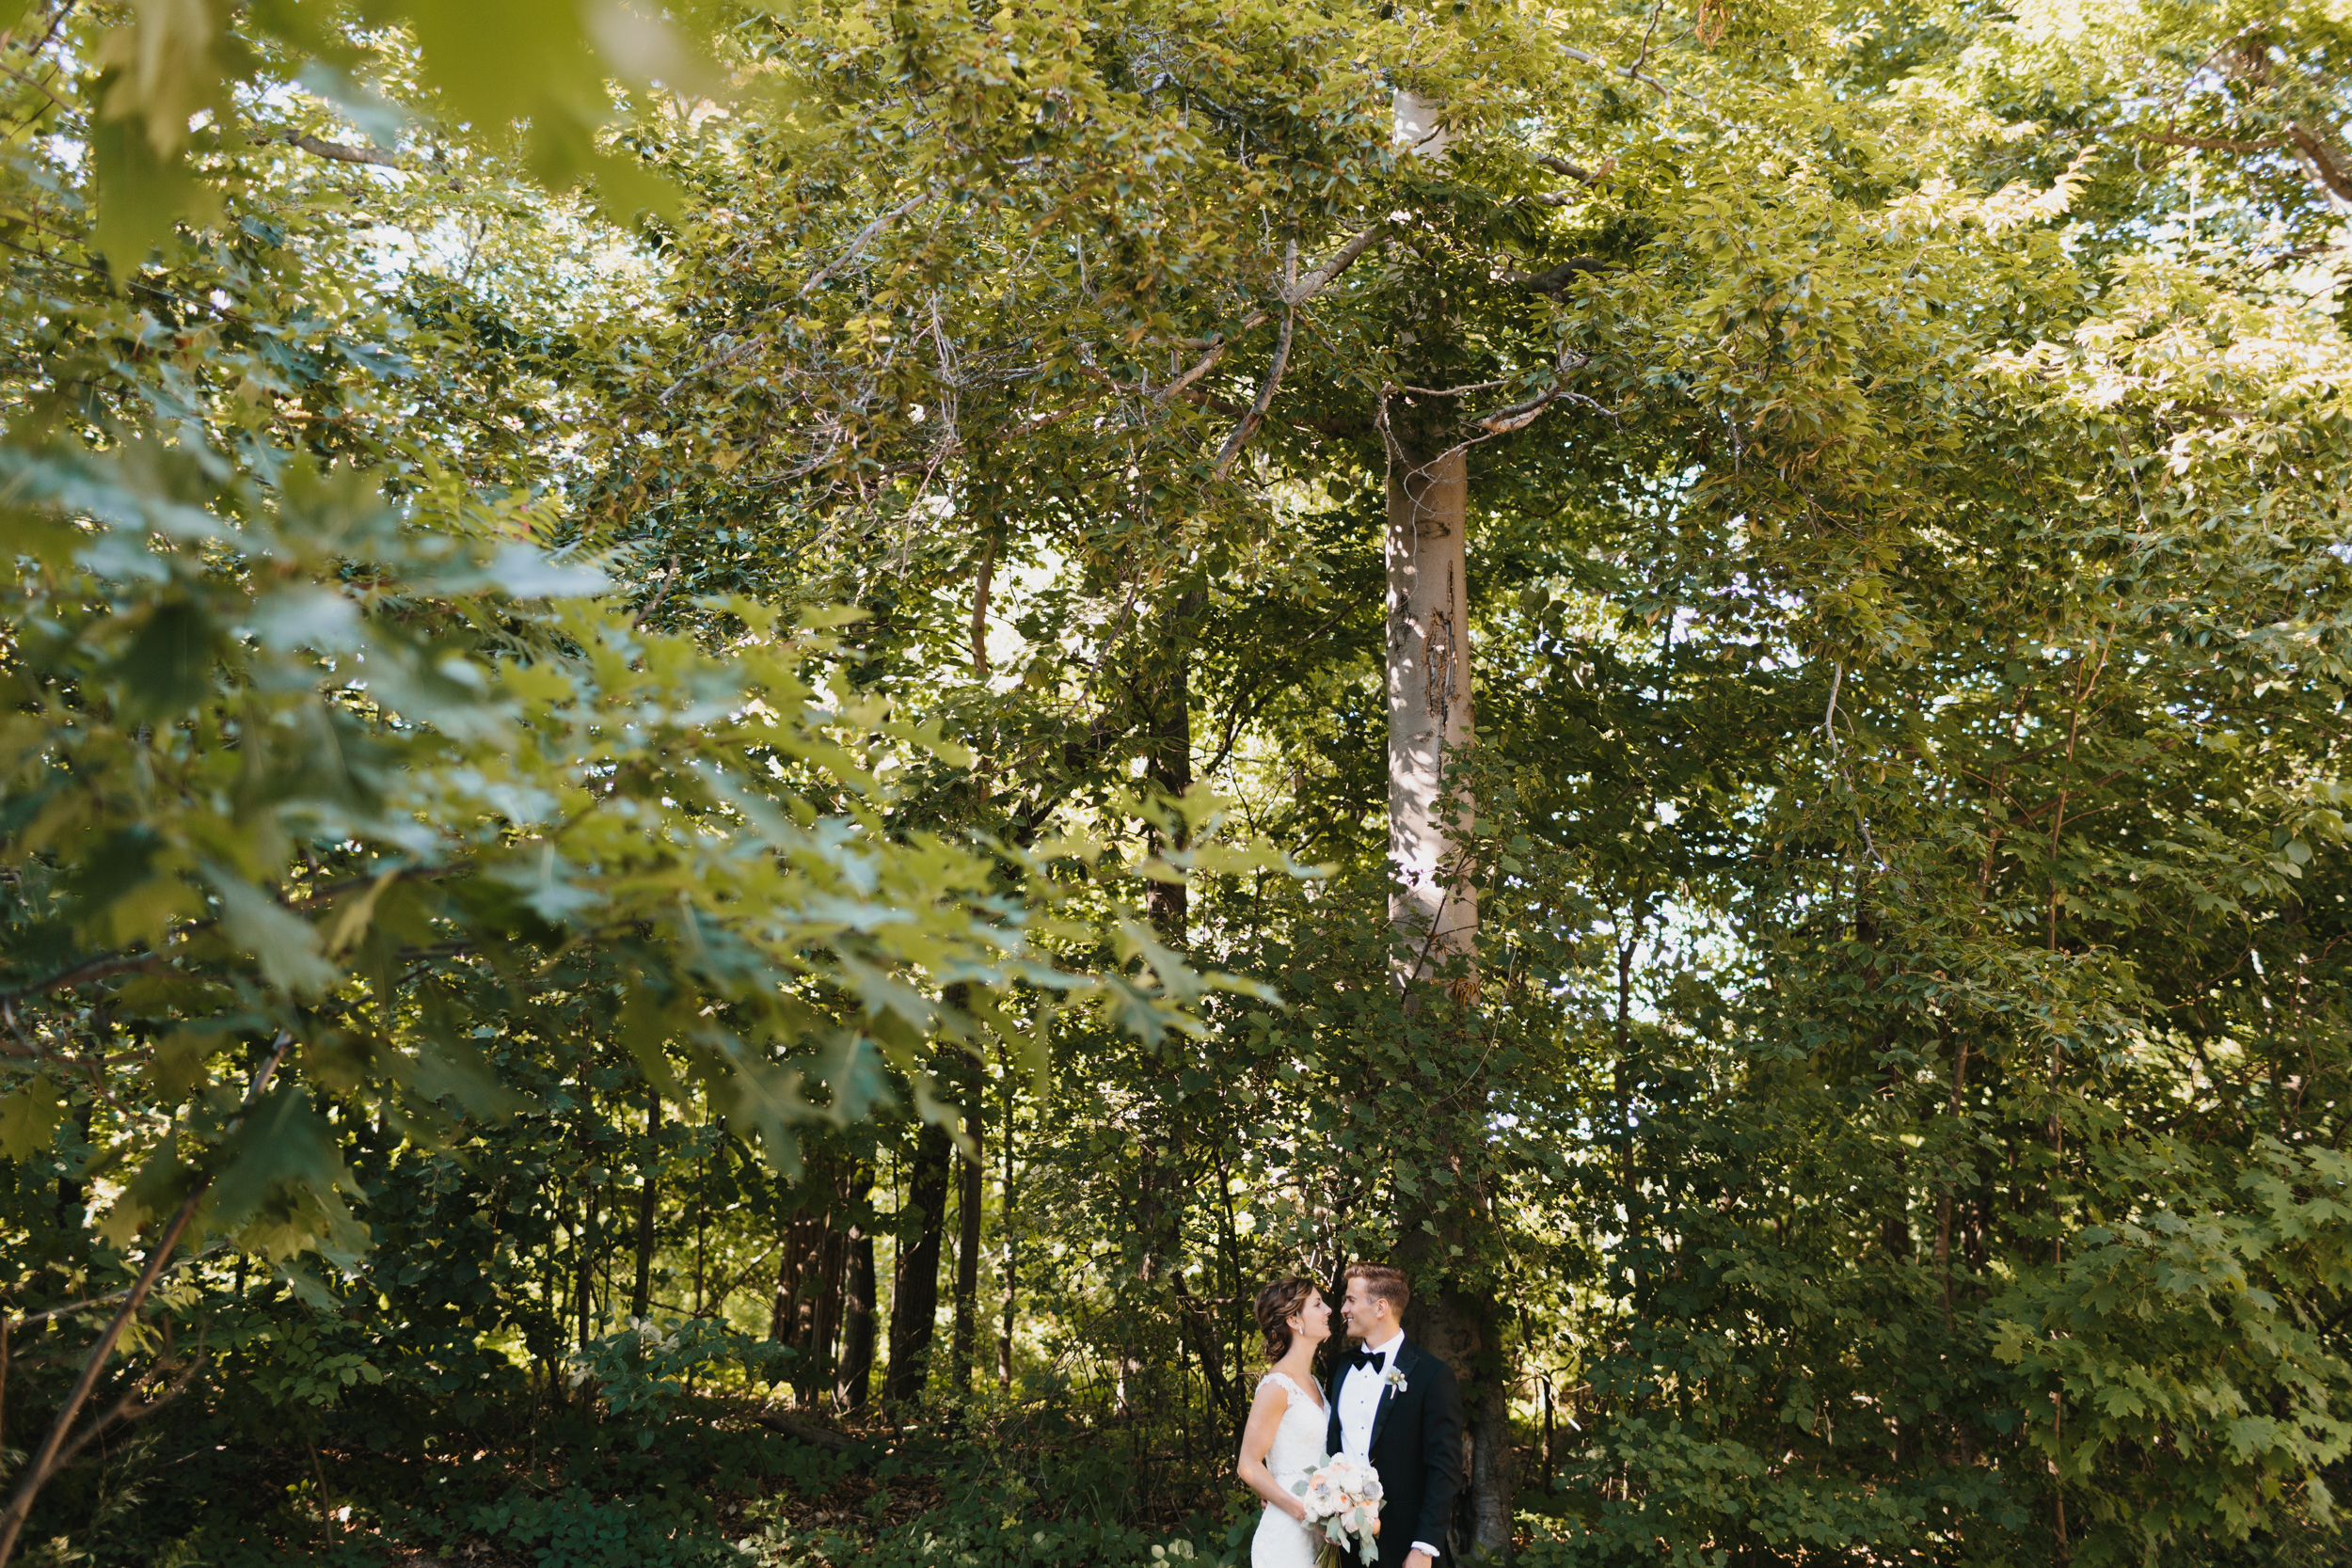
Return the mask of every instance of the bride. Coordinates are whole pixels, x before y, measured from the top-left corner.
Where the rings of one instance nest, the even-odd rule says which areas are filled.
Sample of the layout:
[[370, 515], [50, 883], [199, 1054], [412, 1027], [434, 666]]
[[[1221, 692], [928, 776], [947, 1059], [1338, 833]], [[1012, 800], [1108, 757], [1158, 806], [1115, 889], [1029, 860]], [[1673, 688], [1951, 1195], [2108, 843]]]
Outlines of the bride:
[[1306, 1477], [1325, 1456], [1329, 1419], [1311, 1368], [1317, 1347], [1329, 1336], [1331, 1309], [1311, 1279], [1290, 1277], [1270, 1282], [1256, 1295], [1255, 1313], [1272, 1368], [1259, 1384], [1242, 1438], [1236, 1475], [1266, 1501], [1251, 1547], [1251, 1568], [1315, 1568], [1320, 1543], [1305, 1523], [1305, 1506], [1290, 1484]]

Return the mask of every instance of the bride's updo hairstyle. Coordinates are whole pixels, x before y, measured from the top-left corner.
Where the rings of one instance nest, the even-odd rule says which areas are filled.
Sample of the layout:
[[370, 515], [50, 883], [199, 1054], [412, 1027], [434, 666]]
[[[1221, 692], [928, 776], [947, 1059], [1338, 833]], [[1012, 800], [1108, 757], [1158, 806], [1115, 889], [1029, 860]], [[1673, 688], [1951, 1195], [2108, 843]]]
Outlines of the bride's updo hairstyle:
[[1257, 1294], [1254, 1306], [1255, 1319], [1263, 1336], [1268, 1361], [1279, 1361], [1290, 1349], [1295, 1337], [1288, 1320], [1303, 1311], [1308, 1300], [1320, 1289], [1314, 1281], [1303, 1276], [1288, 1276], [1265, 1284]]

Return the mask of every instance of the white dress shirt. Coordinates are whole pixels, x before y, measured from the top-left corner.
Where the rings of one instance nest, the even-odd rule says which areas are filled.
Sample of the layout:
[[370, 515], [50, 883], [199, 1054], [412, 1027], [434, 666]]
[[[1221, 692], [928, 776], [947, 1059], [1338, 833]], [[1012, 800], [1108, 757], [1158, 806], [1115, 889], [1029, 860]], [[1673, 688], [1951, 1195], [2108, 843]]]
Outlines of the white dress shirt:
[[[1385, 1386], [1386, 1374], [1396, 1368], [1396, 1356], [1406, 1338], [1401, 1330], [1380, 1344], [1363, 1346], [1364, 1352], [1383, 1357], [1380, 1370], [1352, 1365], [1341, 1382], [1337, 1401], [1343, 1452], [1368, 1461], [1373, 1430]], [[1434, 1559], [1438, 1555], [1433, 1546], [1416, 1540], [1411, 1546]]]
[[1380, 1371], [1362, 1366], [1350, 1367], [1341, 1385], [1338, 1401], [1343, 1452], [1359, 1458], [1369, 1458], [1372, 1431], [1384, 1387], [1385, 1371], [1395, 1366], [1395, 1354], [1402, 1346], [1406, 1336], [1400, 1330], [1382, 1344], [1363, 1346], [1365, 1353], [1385, 1357]]

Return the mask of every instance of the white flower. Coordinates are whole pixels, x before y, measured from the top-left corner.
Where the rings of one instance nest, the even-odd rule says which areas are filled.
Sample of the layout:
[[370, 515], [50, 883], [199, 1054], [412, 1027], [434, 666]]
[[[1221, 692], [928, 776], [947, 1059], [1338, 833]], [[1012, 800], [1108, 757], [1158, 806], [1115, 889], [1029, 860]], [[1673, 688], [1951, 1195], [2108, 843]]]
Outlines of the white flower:
[[1377, 1521], [1383, 1492], [1376, 1471], [1364, 1460], [1343, 1454], [1327, 1459], [1297, 1489], [1305, 1502], [1309, 1524], [1327, 1542], [1354, 1549], [1359, 1557], [1369, 1559], [1376, 1556]]
[[1382, 1382], [1401, 1396], [1408, 1391], [1408, 1382], [1399, 1368], [1391, 1368], [1384, 1375]]

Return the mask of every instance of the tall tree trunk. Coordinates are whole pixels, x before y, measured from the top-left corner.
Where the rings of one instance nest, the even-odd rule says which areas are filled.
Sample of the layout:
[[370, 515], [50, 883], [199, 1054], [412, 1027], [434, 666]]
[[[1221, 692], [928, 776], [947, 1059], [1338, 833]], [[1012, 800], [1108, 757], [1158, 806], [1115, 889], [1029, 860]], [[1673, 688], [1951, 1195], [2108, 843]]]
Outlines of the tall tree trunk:
[[659, 1091], [647, 1085], [647, 1148], [642, 1171], [635, 1235], [635, 1267], [630, 1310], [632, 1318], [642, 1321], [649, 1317], [651, 1272], [655, 1244], [659, 1185], [660, 1101]]
[[[1189, 678], [1189, 657], [1195, 625], [1206, 608], [1206, 593], [1196, 590], [1180, 594], [1169, 608], [1162, 626], [1163, 666], [1149, 727], [1151, 745], [1146, 773], [1155, 788], [1171, 798], [1183, 798], [1194, 784]], [[1147, 911], [1162, 942], [1180, 948], [1188, 937], [1189, 898], [1186, 882], [1153, 882], [1147, 889]], [[1154, 850], [1162, 847], [1162, 836], [1155, 829], [1151, 835]], [[1181, 849], [1186, 847], [1180, 835], [1165, 847]]]
[[799, 1309], [800, 1347], [806, 1371], [799, 1381], [799, 1402], [813, 1407], [834, 1383], [834, 1358], [842, 1311], [850, 1240], [836, 1225], [828, 1223], [817, 1262], [814, 1290], [806, 1292]]
[[[1182, 1303], [1184, 1183], [1183, 1136], [1166, 1091], [1169, 1074], [1147, 1072], [1136, 1107], [1136, 1275], [1142, 1310], [1154, 1315], [1169, 1308], [1179, 1336], [1184, 1331]], [[1152, 689], [1146, 775], [1156, 792], [1180, 800], [1193, 784], [1189, 663], [1194, 626], [1206, 605], [1206, 594], [1196, 589], [1177, 595], [1165, 610], [1158, 628], [1158, 677]], [[1147, 889], [1147, 912], [1160, 941], [1179, 953], [1188, 944], [1189, 892], [1185, 882], [1153, 882]], [[1143, 1357], [1140, 1397], [1155, 1405], [1165, 1401], [1158, 1357]], [[1152, 850], [1181, 850], [1188, 846], [1181, 821], [1150, 832]]]
[[816, 1228], [803, 1215], [797, 1213], [782, 1222], [776, 1251], [778, 1258], [776, 1278], [772, 1293], [769, 1338], [779, 1344], [793, 1344], [798, 1319], [797, 1305], [803, 1289], [803, 1281], [811, 1260], [810, 1255], [819, 1243]]
[[909, 1196], [909, 1212], [901, 1212], [898, 1263], [895, 1274], [890, 1322], [889, 1360], [882, 1391], [886, 1402], [919, 1403], [926, 1386], [938, 1302], [939, 1275], [952, 1145], [946, 1132], [927, 1122], [918, 1132]]
[[982, 1087], [975, 1071], [967, 1100], [965, 1129], [971, 1146], [968, 1157], [961, 1164], [958, 1200], [959, 1227], [954, 1298], [951, 1377], [954, 1392], [960, 1397], [969, 1394], [977, 1349], [977, 1297], [982, 1222], [984, 1162], [984, 1129], [981, 1109]]
[[870, 1216], [866, 1209], [872, 1183], [872, 1167], [861, 1162], [854, 1170], [850, 1193], [856, 1222], [848, 1232], [844, 1286], [842, 1352], [834, 1381], [836, 1403], [846, 1412], [861, 1413], [869, 1402], [876, 1339], [876, 1260]]
[[1236, 1412], [1241, 1408], [1235, 1381], [1228, 1376], [1221, 1334], [1215, 1315], [1191, 1291], [1181, 1271], [1170, 1274], [1171, 1287], [1184, 1311], [1201, 1363], [1203, 1375], [1210, 1390], [1212, 1405], [1218, 1418], [1215, 1433], [1221, 1442], [1227, 1423], [1234, 1426], [1232, 1435], [1237, 1443], [1241, 1434]]
[[1469, 1420], [1471, 1452], [1469, 1519], [1470, 1537], [1478, 1549], [1494, 1554], [1506, 1554], [1513, 1544], [1515, 1488], [1514, 1457], [1511, 1444], [1508, 1375], [1500, 1334], [1502, 1325], [1489, 1299], [1477, 1302], [1485, 1349], [1479, 1363], [1482, 1375], [1472, 1386], [1466, 1413]]
[[1390, 913], [1405, 953], [1398, 962], [1397, 983], [1406, 987], [1474, 948], [1478, 915], [1475, 892], [1463, 875], [1460, 851], [1473, 816], [1470, 800], [1446, 797], [1443, 773], [1473, 737], [1467, 618], [1466, 528], [1467, 453], [1441, 435], [1420, 441], [1392, 429], [1389, 440], [1387, 563], [1387, 673], [1391, 863], [1396, 883]]
[[812, 1407], [828, 1392], [837, 1389], [834, 1356], [843, 1320], [846, 1281], [851, 1259], [851, 1218], [862, 1207], [863, 1167], [834, 1151], [820, 1150], [808, 1158], [794, 1215], [782, 1226], [778, 1247], [780, 1259], [771, 1313], [771, 1338], [796, 1351], [792, 1381], [799, 1404]]
[[1000, 1330], [997, 1344], [997, 1378], [1000, 1388], [1009, 1391], [1013, 1381], [1013, 1346], [1019, 1277], [1014, 1175], [1013, 1121], [1013, 1093], [1009, 1056], [1005, 1060], [1005, 1106], [999, 1139], [1003, 1153], [1000, 1227], [1005, 1237]]
[[[1431, 1295], [1417, 1292], [1406, 1317], [1406, 1332], [1447, 1362], [1461, 1382], [1465, 1407], [1466, 1488], [1456, 1498], [1455, 1529], [1467, 1543], [1489, 1552], [1507, 1552], [1513, 1539], [1514, 1481], [1509, 1417], [1509, 1370], [1504, 1343], [1505, 1314], [1489, 1291], [1458, 1288], [1449, 1280]], [[1466, 1244], [1475, 1217], [1450, 1213], [1438, 1216], [1439, 1237], [1417, 1227], [1407, 1231], [1398, 1249], [1400, 1259], [1415, 1273], [1442, 1269], [1444, 1244]]]
[[596, 1207], [592, 1188], [583, 1197], [578, 1210], [575, 1235], [574, 1301], [578, 1345], [583, 1352], [591, 1339], [594, 1312], [593, 1293], [596, 1250], [592, 1234], [596, 1226]]
[[[1425, 418], [1408, 403], [1384, 420], [1388, 463], [1386, 673], [1390, 721], [1388, 763], [1395, 981], [1412, 1010], [1417, 989], [1454, 960], [1474, 961], [1479, 910], [1467, 859], [1475, 805], [1465, 791], [1449, 793], [1446, 775], [1473, 739], [1466, 561], [1468, 467], [1449, 410]], [[1447, 1278], [1439, 1290], [1416, 1301], [1414, 1331], [1462, 1378], [1468, 1423], [1468, 1485], [1457, 1508], [1456, 1529], [1478, 1549], [1507, 1553], [1512, 1538], [1513, 1491], [1503, 1310], [1491, 1294]], [[1437, 1216], [1438, 1237], [1420, 1226], [1406, 1229], [1398, 1250], [1405, 1262], [1442, 1274], [1451, 1247], [1469, 1247], [1482, 1223], [1473, 1183], [1462, 1182], [1453, 1209]], [[1467, 1160], [1477, 1128], [1437, 1129], [1457, 1147], [1456, 1166]]]

